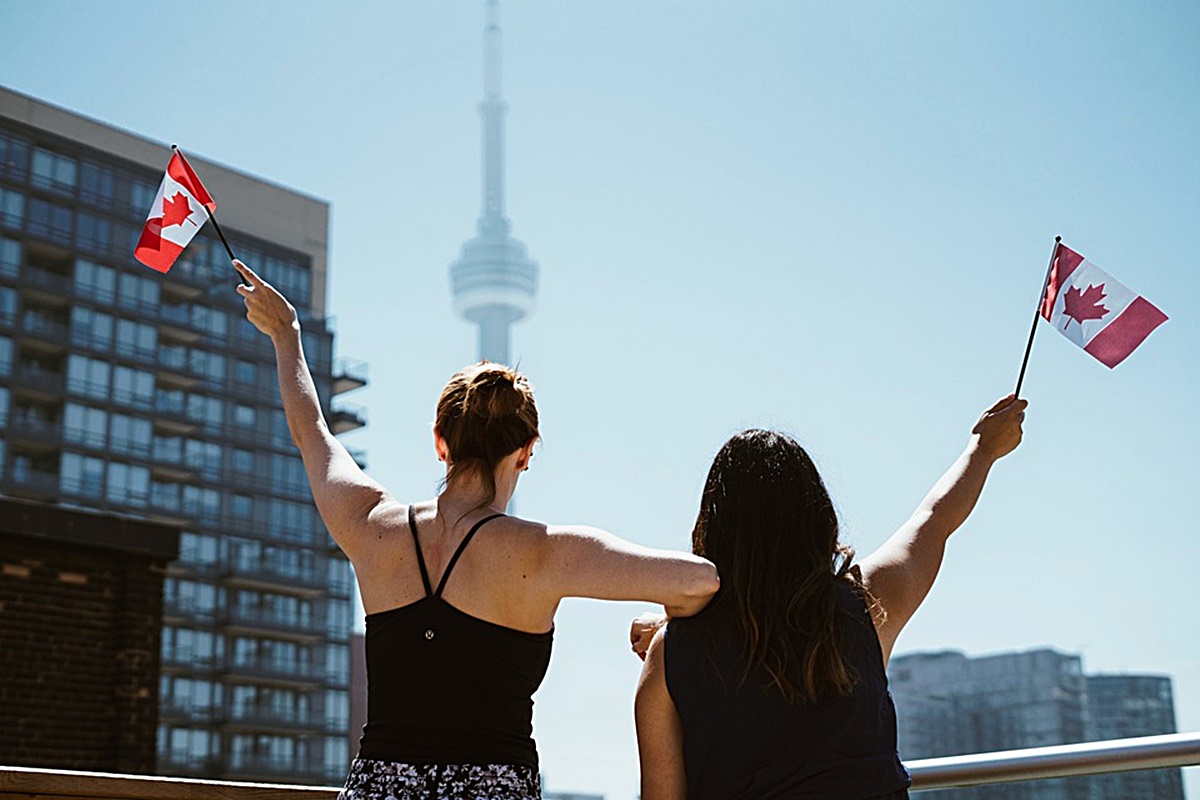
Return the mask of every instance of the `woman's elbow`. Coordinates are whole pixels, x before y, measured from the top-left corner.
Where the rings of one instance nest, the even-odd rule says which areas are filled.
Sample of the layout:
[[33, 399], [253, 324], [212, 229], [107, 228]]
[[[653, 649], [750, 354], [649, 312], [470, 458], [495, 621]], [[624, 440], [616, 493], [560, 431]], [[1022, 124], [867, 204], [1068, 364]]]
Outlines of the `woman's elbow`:
[[688, 573], [674, 602], [666, 605], [669, 616], [687, 616], [697, 613], [705, 607], [720, 587], [720, 579], [715, 565], [705, 559], [693, 556], [688, 566]]

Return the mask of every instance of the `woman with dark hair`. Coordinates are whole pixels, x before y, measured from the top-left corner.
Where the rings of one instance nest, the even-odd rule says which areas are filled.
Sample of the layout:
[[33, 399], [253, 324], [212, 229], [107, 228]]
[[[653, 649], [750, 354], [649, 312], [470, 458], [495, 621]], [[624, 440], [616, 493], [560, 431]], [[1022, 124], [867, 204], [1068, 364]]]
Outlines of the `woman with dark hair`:
[[249, 321], [273, 340], [282, 400], [292, 438], [301, 452], [318, 510], [328, 530], [353, 565], [365, 609], [368, 691], [367, 722], [342, 795], [343, 800], [406, 798], [533, 800], [540, 798], [537, 751], [532, 736], [532, 697], [548, 669], [555, 612], [561, 600], [568, 596], [659, 602], [672, 617], [700, 611], [717, 589], [716, 569], [702, 557], [638, 547], [594, 528], [538, 524], [503, 514], [539, 437], [537, 408], [527, 378], [506, 366], [484, 362], [462, 369], [451, 378], [439, 397], [433, 433], [436, 456], [446, 464], [444, 488], [435, 499], [403, 504], [364, 473], [328, 429], [303, 355], [297, 312], [279, 293], [239, 261], [233, 263], [246, 282], [237, 289], [244, 298]]
[[687, 619], [638, 618], [630, 631], [635, 650], [646, 659], [635, 700], [643, 800], [729, 800], [775, 798], [850, 800], [906, 798], [909, 779], [896, 751], [896, 718], [884, 671], [896, 638], [930, 590], [942, 560], [945, 542], [973, 510], [992, 464], [1019, 445], [1026, 401], [1008, 396], [979, 418], [964, 453], [936, 484], [909, 520], [881, 547], [857, 565], [852, 550], [839, 541], [836, 509], [813, 462], [797, 441], [777, 432], [750, 429], [733, 437], [719, 451], [709, 471], [693, 536], [693, 553], [711, 560], [721, 574], [721, 589], [706, 609]]

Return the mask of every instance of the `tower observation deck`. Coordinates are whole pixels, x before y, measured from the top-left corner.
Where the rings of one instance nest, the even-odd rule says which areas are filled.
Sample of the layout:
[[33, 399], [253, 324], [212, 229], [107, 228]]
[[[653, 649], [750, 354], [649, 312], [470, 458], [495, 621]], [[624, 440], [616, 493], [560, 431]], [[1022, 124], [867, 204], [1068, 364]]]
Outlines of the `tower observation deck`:
[[510, 235], [511, 224], [505, 213], [504, 122], [507, 106], [501, 95], [501, 36], [498, 0], [487, 0], [484, 39], [484, 98], [479, 106], [482, 123], [482, 210], [476, 226], [476, 235], [463, 243], [461, 257], [449, 267], [455, 312], [478, 326], [480, 359], [510, 364], [510, 326], [533, 310], [538, 280], [538, 265], [528, 257], [525, 245]]

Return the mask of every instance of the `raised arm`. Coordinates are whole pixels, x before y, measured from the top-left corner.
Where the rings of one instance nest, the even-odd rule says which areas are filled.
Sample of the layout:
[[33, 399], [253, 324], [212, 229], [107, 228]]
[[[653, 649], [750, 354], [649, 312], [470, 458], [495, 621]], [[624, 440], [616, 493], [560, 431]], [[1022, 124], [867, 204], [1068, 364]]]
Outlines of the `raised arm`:
[[334, 539], [353, 561], [368, 541], [366, 523], [372, 512], [390, 498], [385, 489], [366, 475], [329, 429], [321, 411], [319, 400], [302, 348], [301, 329], [295, 309], [280, 293], [239, 260], [232, 263], [247, 283], [236, 288], [245, 301], [248, 320], [271, 338], [275, 351], [282, 404], [293, 441], [300, 450], [318, 511]]
[[879, 602], [883, 613], [876, 616], [876, 625], [886, 664], [897, 637], [929, 592], [939, 570], [948, 538], [966, 519], [976, 504], [992, 465], [1020, 444], [1026, 401], [1009, 396], [1002, 399], [982, 415], [974, 427], [966, 449], [933, 487], [910, 518], [878, 549], [860, 563], [865, 586]]
[[555, 597], [585, 597], [610, 600], [637, 600], [661, 603], [668, 615], [682, 617], [697, 613], [706, 605], [719, 586], [716, 569], [709, 561], [689, 553], [653, 549], [628, 542], [599, 529], [580, 526], [551, 526], [547, 532], [544, 575], [549, 582], [548, 591]]

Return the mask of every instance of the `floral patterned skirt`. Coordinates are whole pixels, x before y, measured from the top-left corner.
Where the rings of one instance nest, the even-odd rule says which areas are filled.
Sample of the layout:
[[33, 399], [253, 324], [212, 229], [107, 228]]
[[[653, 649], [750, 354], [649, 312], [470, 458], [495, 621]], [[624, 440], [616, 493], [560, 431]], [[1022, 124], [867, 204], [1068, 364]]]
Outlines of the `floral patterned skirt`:
[[498, 764], [411, 764], [365, 759], [354, 759], [338, 800], [541, 800], [539, 775], [531, 766]]

